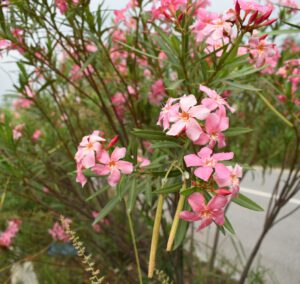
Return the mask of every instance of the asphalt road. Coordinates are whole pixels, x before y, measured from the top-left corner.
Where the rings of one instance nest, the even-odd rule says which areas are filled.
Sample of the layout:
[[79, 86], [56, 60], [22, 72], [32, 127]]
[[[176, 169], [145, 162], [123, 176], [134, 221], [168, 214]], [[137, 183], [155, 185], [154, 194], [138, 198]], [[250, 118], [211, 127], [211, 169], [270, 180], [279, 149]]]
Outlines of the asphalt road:
[[[259, 267], [266, 270], [267, 283], [294, 284], [300, 284], [300, 209], [292, 215], [275, 226], [266, 237], [253, 267]], [[234, 237], [226, 236], [221, 236], [218, 254], [219, 264], [222, 255], [231, 260], [235, 265], [239, 265], [245, 261], [245, 256], [249, 256], [250, 252], [254, 245], [262, 229], [263, 223], [265, 216], [265, 212], [259, 212], [251, 211], [234, 204], [232, 204], [228, 211], [228, 217], [234, 227], [236, 234]], [[277, 169], [267, 173], [264, 180], [261, 169], [256, 169], [253, 177], [253, 172], [246, 175], [243, 181], [241, 191], [247, 196], [252, 199], [266, 209], [270, 198], [270, 194], [279, 172]], [[211, 228], [201, 233], [197, 233], [196, 241], [198, 246], [197, 253], [203, 257], [208, 257], [210, 254], [210, 249], [205, 247], [204, 243], [207, 242], [212, 246], [214, 233], [215, 230], [212, 225]], [[280, 215], [284, 215], [300, 205], [300, 192], [284, 209]], [[287, 175], [285, 173], [283, 178]]]

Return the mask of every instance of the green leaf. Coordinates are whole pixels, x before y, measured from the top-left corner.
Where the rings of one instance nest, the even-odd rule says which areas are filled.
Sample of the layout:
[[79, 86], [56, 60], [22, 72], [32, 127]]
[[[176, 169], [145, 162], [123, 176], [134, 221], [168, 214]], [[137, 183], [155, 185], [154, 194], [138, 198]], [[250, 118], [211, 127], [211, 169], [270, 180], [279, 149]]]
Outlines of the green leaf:
[[117, 41], [118, 43], [131, 50], [132, 50], [137, 53], [153, 59], [158, 60], [159, 60], [159, 58], [150, 54], [137, 49], [131, 46], [124, 43], [125, 42]]
[[132, 132], [133, 135], [140, 138], [151, 140], [158, 140], [165, 141], [163, 140], [172, 141], [178, 141], [174, 137], [168, 136], [162, 131], [158, 130], [150, 130], [134, 129]]
[[300, 31], [300, 30], [291, 29], [288, 29], [284, 30], [278, 30], [267, 32], [262, 33], [264, 34], [273, 35], [277, 35], [288, 34], [299, 33]]
[[240, 89], [251, 91], [260, 91], [260, 89], [254, 87], [248, 84], [243, 84], [235, 82], [223, 80], [219, 80], [225, 84], [229, 85], [235, 88]]
[[264, 211], [264, 209], [259, 205], [244, 195], [240, 193], [239, 192], [238, 196], [232, 199], [233, 202], [241, 206], [254, 211]]
[[174, 192], [178, 192], [181, 187], [182, 187], [182, 183], [177, 183], [179, 184], [172, 185], [165, 187], [162, 188], [158, 190], [154, 191], [154, 193], [159, 194], [168, 194]]
[[86, 201], [90, 201], [91, 200], [97, 196], [101, 194], [110, 188], [110, 186], [106, 186], [102, 188], [93, 193], [93, 194], [86, 199]]
[[98, 223], [100, 221], [110, 213], [120, 201], [118, 196], [116, 194], [116, 196], [112, 198], [100, 212], [98, 216], [95, 219], [93, 223], [94, 224]]
[[258, 93], [259, 96], [263, 101], [274, 113], [275, 114], [284, 122], [290, 127], [293, 127], [293, 125], [289, 120], [285, 118], [285, 116], [278, 111], [268, 100], [267, 98], [260, 93]]
[[157, 142], [152, 144], [151, 147], [153, 149], [168, 148], [166, 149], [173, 148], [182, 148], [182, 146], [174, 142], [168, 141], [165, 141], [161, 142]]
[[173, 82], [169, 85], [168, 85], [166, 89], [169, 90], [175, 90], [179, 88], [182, 84], [184, 81], [183, 79], [179, 80]]
[[252, 132], [254, 130], [250, 128], [234, 127], [233, 127], [228, 130], [224, 132], [225, 135], [229, 137], [236, 136]]
[[293, 23], [285, 22], [287, 21], [281, 21], [284, 23], [290, 26], [295, 28], [300, 29], [300, 25], [297, 25]]
[[223, 227], [225, 227], [231, 234], [235, 234], [235, 233], [234, 229], [232, 225], [227, 217], [225, 217], [225, 221], [223, 225]]
[[138, 191], [136, 185], [136, 178], [134, 178], [130, 186], [129, 186], [128, 203], [128, 212], [130, 213], [134, 207], [135, 205], [136, 199], [138, 195]]
[[197, 190], [197, 188], [195, 187], [189, 187], [191, 188], [187, 188], [185, 189], [180, 191], [181, 194], [185, 196], [188, 196], [194, 192], [198, 191]]

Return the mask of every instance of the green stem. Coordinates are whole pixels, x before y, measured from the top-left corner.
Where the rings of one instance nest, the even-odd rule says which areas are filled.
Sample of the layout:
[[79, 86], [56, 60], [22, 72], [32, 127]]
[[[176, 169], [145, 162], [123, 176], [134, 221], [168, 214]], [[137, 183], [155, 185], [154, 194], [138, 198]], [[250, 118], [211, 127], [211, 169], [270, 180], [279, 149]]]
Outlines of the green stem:
[[148, 277], [151, 278], [153, 277], [155, 266], [156, 255], [158, 243], [160, 227], [162, 215], [163, 206], [164, 198], [164, 197], [161, 193], [159, 196], [157, 208], [155, 218], [153, 230], [151, 245], [149, 262], [148, 273]]
[[136, 262], [138, 274], [139, 279], [139, 283], [142, 284], [143, 284], [142, 274], [139, 257], [138, 251], [136, 243], [136, 239], [134, 231], [132, 219], [129, 211], [127, 207], [127, 203], [125, 201], [127, 217], [130, 230], [132, 242], [133, 245]]

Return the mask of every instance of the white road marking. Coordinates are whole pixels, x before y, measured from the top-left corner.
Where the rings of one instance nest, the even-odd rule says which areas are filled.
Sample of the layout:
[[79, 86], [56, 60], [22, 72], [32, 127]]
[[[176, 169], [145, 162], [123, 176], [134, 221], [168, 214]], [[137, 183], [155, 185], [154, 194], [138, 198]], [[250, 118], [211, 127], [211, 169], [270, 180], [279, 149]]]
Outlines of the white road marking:
[[[272, 194], [264, 192], [251, 189], [243, 187], [242, 187], [239, 189], [243, 192], [251, 194], [258, 196], [269, 198], [272, 198]], [[296, 205], [300, 205], [300, 200], [296, 199], [293, 199], [293, 198], [289, 200], [289, 203], [296, 204]]]

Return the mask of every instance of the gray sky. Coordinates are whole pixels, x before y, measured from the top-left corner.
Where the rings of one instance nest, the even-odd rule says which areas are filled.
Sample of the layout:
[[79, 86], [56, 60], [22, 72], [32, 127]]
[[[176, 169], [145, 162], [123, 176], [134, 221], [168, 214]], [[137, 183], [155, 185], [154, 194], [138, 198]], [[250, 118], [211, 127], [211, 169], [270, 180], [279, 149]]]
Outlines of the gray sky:
[[[12, 85], [14, 80], [16, 80], [17, 76], [15, 65], [13, 62], [15, 59], [16, 53], [12, 53], [12, 56], [5, 56], [2, 58], [0, 58], [0, 100], [4, 93], [7, 93], [8, 90], [12, 89]], [[233, 6], [233, 0], [211, 0], [212, 5], [209, 10], [217, 12], [221, 12]], [[129, 0], [105, 0], [106, 3], [109, 9], [119, 9], [124, 8], [128, 1]], [[98, 0], [91, 0], [92, 10], [96, 10], [97, 5], [102, 1]], [[300, 7], [300, 0], [297, 0], [297, 2]]]

